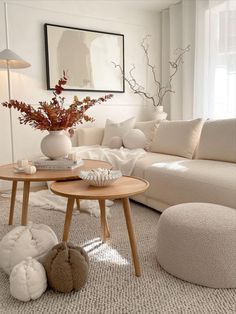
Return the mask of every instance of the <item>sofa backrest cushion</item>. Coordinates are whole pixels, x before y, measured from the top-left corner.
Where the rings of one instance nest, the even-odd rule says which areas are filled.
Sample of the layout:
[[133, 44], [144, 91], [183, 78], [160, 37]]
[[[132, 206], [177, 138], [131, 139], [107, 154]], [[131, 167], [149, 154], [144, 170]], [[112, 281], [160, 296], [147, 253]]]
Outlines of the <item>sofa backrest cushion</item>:
[[236, 119], [226, 119], [222, 120], [209, 120], [204, 123], [196, 156], [197, 156], [197, 159], [207, 159], [223, 161], [236, 163]]
[[76, 133], [77, 135], [77, 144], [76, 142], [74, 146], [81, 146], [86, 145], [84, 146], [97, 145], [101, 145], [103, 137], [104, 132], [104, 128], [90, 127], [86, 128], [78, 128]]
[[136, 122], [134, 128], [137, 129], [141, 130], [145, 135], [146, 137], [146, 141], [145, 148], [148, 152], [150, 150], [150, 146], [154, 135], [155, 124], [158, 122], [156, 120], [152, 120], [150, 121], [146, 121]]
[[134, 117], [133, 117], [129, 119], [121, 122], [119, 123], [113, 121], [109, 119], [106, 120], [106, 126], [105, 124], [104, 134], [102, 142], [102, 146], [109, 146], [109, 142], [110, 143], [112, 137], [117, 136], [123, 137], [125, 133], [134, 127], [136, 118]]
[[162, 153], [166, 154], [179, 156], [187, 158], [192, 159], [195, 149], [198, 143], [203, 123], [203, 119], [194, 119], [196, 120], [180, 121], [182, 120], [174, 121], [163, 121], [158, 124], [155, 130], [153, 140], [151, 144], [151, 151], [153, 152]]

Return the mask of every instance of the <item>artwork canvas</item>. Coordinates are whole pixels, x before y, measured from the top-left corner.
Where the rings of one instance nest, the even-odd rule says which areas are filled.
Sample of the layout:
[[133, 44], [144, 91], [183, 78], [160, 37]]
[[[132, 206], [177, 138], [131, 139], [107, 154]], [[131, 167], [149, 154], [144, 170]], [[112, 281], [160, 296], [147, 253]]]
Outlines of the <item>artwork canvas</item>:
[[124, 79], [121, 73], [115, 69], [113, 62], [121, 65], [124, 70], [124, 35], [112, 33], [62, 26], [50, 24], [44, 24], [45, 40], [46, 61], [47, 81], [47, 89], [53, 89], [58, 80], [62, 75], [63, 71], [67, 72], [69, 78], [65, 90], [95, 91], [98, 92], [124, 92]]

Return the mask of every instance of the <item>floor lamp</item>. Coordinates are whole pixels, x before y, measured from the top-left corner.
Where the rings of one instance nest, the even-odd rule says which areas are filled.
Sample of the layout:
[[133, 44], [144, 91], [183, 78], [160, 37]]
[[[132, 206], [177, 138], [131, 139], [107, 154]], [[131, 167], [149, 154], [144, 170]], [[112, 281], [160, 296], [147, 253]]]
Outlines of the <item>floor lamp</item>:
[[[22, 59], [22, 58], [9, 49], [6, 49], [0, 52], [0, 68], [2, 68], [7, 69], [8, 89], [8, 94], [9, 102], [11, 99], [11, 80], [10, 73], [11, 75], [10, 69], [13, 69], [26, 68], [30, 66], [30, 64]], [[10, 108], [10, 122], [11, 142], [11, 149], [12, 161], [14, 164], [14, 146], [13, 127], [12, 112]]]

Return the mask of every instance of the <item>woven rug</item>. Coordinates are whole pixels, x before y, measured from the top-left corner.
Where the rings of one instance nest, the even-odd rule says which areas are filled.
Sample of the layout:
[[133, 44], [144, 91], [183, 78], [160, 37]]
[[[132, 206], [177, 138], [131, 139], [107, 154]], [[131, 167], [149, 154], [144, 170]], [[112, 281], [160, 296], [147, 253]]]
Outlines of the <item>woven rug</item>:
[[[156, 257], [156, 230], [159, 214], [151, 209], [135, 203], [131, 203], [132, 209], [133, 222], [135, 227], [142, 273], [140, 278], [134, 277], [134, 270], [131, 258], [129, 242], [122, 208], [120, 203], [116, 202], [112, 208], [112, 217], [109, 221], [111, 239], [104, 245], [100, 239], [100, 227], [99, 220], [84, 213], [73, 216], [70, 240], [74, 243], [84, 247], [90, 256], [90, 268], [88, 282], [81, 291], [68, 294], [63, 294], [48, 290], [37, 300], [26, 303], [21, 302], [10, 296], [9, 289], [9, 279], [4, 272], [0, 270], [0, 314], [33, 314], [40, 313], [57, 314], [72, 313], [91, 314], [95, 313], [104, 314], [118, 314], [133, 313], [148, 314], [155, 313], [208, 314], [236, 313], [236, 289], [211, 289], [191, 284], [178, 279], [165, 272], [158, 264]], [[29, 208], [29, 221], [48, 224], [57, 234], [61, 240], [65, 213], [34, 208]], [[7, 225], [9, 206], [9, 200], [1, 200], [0, 205], [0, 238], [14, 227]], [[16, 207], [15, 226], [19, 225], [20, 217], [20, 207], [18, 203]]]

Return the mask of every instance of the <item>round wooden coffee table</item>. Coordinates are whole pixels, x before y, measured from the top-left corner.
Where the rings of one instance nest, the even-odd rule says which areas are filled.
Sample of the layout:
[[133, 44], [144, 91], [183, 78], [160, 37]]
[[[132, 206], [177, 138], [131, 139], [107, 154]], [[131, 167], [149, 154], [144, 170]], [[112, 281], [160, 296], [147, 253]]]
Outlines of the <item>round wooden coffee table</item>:
[[21, 225], [27, 225], [28, 206], [30, 187], [30, 182], [38, 182], [70, 180], [79, 180], [79, 174], [81, 170], [88, 170], [96, 168], [104, 168], [111, 169], [112, 165], [106, 162], [97, 160], [93, 160], [85, 159], [83, 165], [73, 170], [62, 170], [58, 171], [50, 170], [38, 170], [34, 175], [30, 175], [23, 173], [16, 173], [14, 167], [17, 165], [11, 164], [0, 166], [0, 179], [5, 180], [12, 181], [12, 188], [10, 208], [9, 221], [10, 226], [13, 222], [14, 211], [17, 185], [18, 181], [24, 182], [22, 208]]
[[69, 198], [68, 199], [64, 226], [63, 241], [67, 241], [71, 222], [74, 205], [75, 200], [83, 199], [92, 200], [98, 200], [100, 206], [101, 216], [101, 222], [103, 241], [106, 241], [106, 237], [110, 237], [110, 234], [106, 218], [106, 214], [105, 199], [121, 199], [123, 204], [123, 208], [129, 237], [136, 277], [141, 275], [140, 265], [138, 257], [136, 241], [131, 219], [131, 212], [129, 198], [130, 196], [142, 193], [149, 187], [149, 183], [147, 181], [140, 178], [124, 176], [115, 181], [112, 185], [105, 187], [96, 187], [88, 185], [85, 181], [81, 180], [62, 182], [56, 182], [51, 185], [51, 189], [55, 194]]

